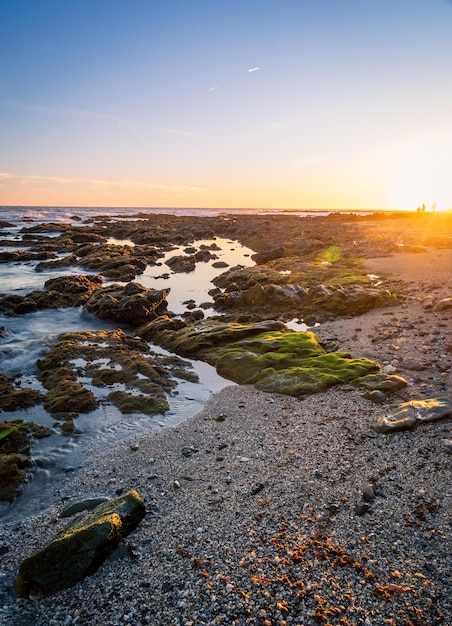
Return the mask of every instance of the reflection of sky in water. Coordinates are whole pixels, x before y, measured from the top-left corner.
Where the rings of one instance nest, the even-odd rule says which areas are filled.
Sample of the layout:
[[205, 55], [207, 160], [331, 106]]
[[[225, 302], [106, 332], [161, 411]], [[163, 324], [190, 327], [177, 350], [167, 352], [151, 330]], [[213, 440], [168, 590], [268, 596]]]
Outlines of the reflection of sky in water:
[[[191, 246], [182, 246], [167, 253], [160, 261], [163, 265], [147, 267], [144, 273], [135, 279], [146, 287], [157, 289], [171, 289], [168, 299], [168, 309], [177, 314], [183, 313], [187, 309], [182, 303], [188, 300], [194, 300], [199, 307], [200, 303], [213, 301], [207, 292], [215, 286], [210, 282], [217, 276], [234, 266], [240, 265], [248, 267], [255, 265], [250, 256], [255, 252], [237, 243], [220, 237], [213, 240], [198, 240]], [[187, 273], [174, 273], [164, 262], [172, 257], [186, 254], [182, 251], [188, 247], [199, 249], [201, 245], [210, 246], [213, 242], [221, 249], [209, 251], [218, 257], [205, 262], [197, 262], [195, 271]], [[214, 268], [213, 264], [220, 261], [227, 263], [229, 267], [221, 268]], [[163, 274], [169, 274], [169, 278], [158, 278]]]

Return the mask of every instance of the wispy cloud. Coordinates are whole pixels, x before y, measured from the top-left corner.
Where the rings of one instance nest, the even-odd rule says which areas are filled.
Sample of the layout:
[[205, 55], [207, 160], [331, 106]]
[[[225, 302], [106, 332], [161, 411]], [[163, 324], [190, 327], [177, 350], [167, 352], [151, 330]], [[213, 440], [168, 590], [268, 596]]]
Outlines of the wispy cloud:
[[67, 178], [50, 176], [26, 175], [18, 175], [6, 172], [0, 172], [0, 181], [7, 183], [7, 181], [12, 181], [21, 186], [32, 185], [40, 186], [43, 185], [72, 185], [95, 188], [119, 188], [133, 190], [160, 190], [165, 192], [178, 193], [204, 193], [206, 189], [198, 186], [180, 185], [167, 185], [153, 181], [140, 181], [129, 179], [120, 179], [116, 180], [100, 179]]

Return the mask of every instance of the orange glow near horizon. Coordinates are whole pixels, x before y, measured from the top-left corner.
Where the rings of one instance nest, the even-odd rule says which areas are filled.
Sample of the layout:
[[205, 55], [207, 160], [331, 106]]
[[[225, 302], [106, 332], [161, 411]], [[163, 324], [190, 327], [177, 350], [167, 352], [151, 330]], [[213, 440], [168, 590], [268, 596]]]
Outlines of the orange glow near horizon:
[[[68, 3], [8, 2], [2, 12], [1, 54], [5, 58], [0, 103], [0, 205], [152, 207], [370, 211], [416, 210], [420, 206], [441, 211], [452, 208], [452, 83], [450, 79], [452, 4], [443, 0], [416, 0], [416, 11], [408, 1], [367, 3], [365, 11], [355, 10], [358, 3], [285, 1], [228, 3], [150, 2], [137, 0], [132, 9], [113, 2], [106, 13], [103, 3]], [[415, 45], [421, 32], [428, 45]]]

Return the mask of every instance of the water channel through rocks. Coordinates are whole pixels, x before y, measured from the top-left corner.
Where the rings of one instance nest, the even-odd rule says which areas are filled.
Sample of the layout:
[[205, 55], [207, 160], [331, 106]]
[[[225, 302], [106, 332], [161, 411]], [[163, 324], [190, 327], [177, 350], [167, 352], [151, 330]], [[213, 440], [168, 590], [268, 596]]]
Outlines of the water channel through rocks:
[[[7, 521], [33, 514], [45, 507], [53, 492], [69, 473], [82, 466], [86, 454], [95, 455], [126, 439], [174, 425], [186, 419], [201, 409], [211, 394], [232, 383], [216, 374], [215, 368], [204, 362], [192, 360], [190, 366], [200, 381], [178, 379], [176, 389], [168, 395], [169, 410], [162, 414], [151, 416], [138, 413], [124, 415], [110, 403], [101, 400], [99, 407], [87, 414], [81, 414], [76, 421], [76, 431], [71, 437], [63, 437], [58, 433], [36, 441], [32, 449], [32, 469], [20, 495], [12, 503], [0, 502], [0, 519]], [[79, 307], [64, 309], [47, 309], [13, 317], [0, 314], [0, 325], [4, 330], [0, 339], [0, 373], [6, 376], [17, 376], [17, 383], [42, 392], [43, 388], [37, 377], [38, 370], [35, 362], [47, 352], [59, 334], [84, 330], [99, 330], [116, 328], [117, 324], [100, 320]], [[168, 299], [168, 309], [180, 316], [190, 308], [209, 300], [207, 293], [212, 287], [211, 281], [228, 267], [254, 265], [251, 256], [253, 251], [232, 240], [217, 238], [213, 240], [196, 240], [191, 247], [197, 249], [214, 245], [216, 260], [197, 264], [189, 274], [172, 272], [166, 263], [169, 258], [185, 254], [186, 246], [176, 247], [165, 254], [158, 266], [149, 267], [135, 280], [146, 287], [171, 290]], [[2, 266], [2, 291], [13, 292], [23, 295], [42, 286], [46, 280], [62, 274], [89, 273], [79, 268], [74, 270], [35, 272], [36, 263], [30, 262], [25, 264], [11, 263]], [[11, 412], [0, 412], [2, 419], [21, 419], [52, 428], [54, 419], [40, 404], [30, 408]], [[119, 246], [131, 246], [134, 242], [110, 238], [109, 243]], [[151, 350], [158, 355], [170, 354], [160, 347], [151, 345]], [[203, 308], [206, 317], [214, 311], [206, 303]], [[124, 329], [127, 333], [133, 334], [133, 329]]]

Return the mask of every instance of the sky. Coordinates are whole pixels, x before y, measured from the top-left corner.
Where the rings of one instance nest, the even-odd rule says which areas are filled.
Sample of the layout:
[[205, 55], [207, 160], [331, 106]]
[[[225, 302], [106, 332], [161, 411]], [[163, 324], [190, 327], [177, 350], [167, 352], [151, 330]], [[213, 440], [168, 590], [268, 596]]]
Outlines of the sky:
[[452, 0], [126, 0], [0, 0], [0, 205], [262, 208], [353, 210], [414, 210], [422, 204], [439, 210], [452, 208]]

